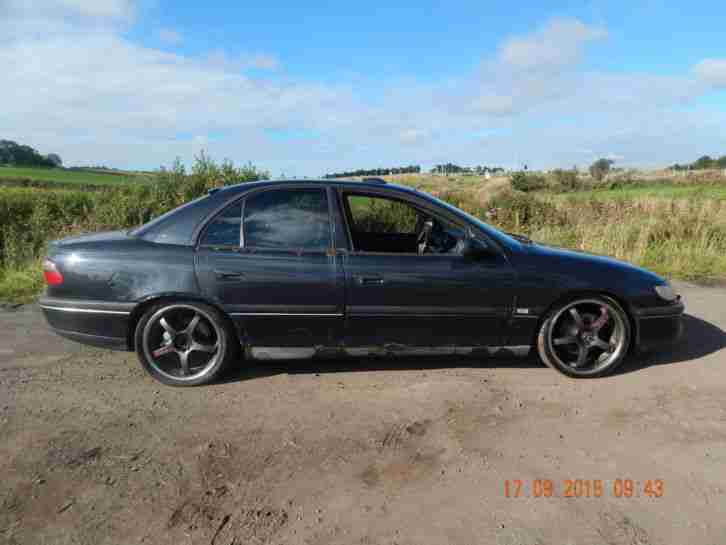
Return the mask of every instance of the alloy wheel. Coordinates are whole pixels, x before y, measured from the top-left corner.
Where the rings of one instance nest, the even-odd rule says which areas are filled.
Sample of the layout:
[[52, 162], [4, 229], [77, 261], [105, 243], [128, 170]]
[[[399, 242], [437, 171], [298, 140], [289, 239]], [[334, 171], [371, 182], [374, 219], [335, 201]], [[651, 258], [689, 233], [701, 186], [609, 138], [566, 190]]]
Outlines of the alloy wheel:
[[598, 374], [620, 359], [627, 349], [628, 339], [628, 328], [622, 312], [607, 300], [593, 299], [583, 299], [571, 302], [560, 309], [553, 317], [545, 338], [549, 354], [555, 359], [558, 365], [575, 375], [591, 375]]
[[174, 304], [161, 308], [151, 316], [144, 327], [142, 339], [144, 353], [149, 364], [159, 373], [175, 381], [193, 381], [209, 373], [215, 366], [220, 358], [224, 357], [224, 336], [216, 322], [208, 313], [192, 305], [180, 304]]

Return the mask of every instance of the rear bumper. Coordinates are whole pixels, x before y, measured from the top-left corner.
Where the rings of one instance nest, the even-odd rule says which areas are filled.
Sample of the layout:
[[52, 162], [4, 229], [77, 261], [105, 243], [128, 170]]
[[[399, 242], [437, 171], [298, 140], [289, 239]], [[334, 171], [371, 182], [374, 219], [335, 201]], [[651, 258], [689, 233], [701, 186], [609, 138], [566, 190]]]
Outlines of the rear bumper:
[[43, 296], [38, 300], [45, 318], [53, 331], [66, 338], [85, 344], [107, 348], [128, 350], [128, 335], [129, 319], [134, 303], [123, 303], [61, 299]]
[[667, 306], [644, 309], [640, 310], [635, 317], [637, 321], [637, 331], [638, 335], [637, 344], [638, 350], [646, 352], [656, 350], [670, 346], [680, 340], [683, 332], [683, 320], [684, 304], [679, 300], [678, 302]]

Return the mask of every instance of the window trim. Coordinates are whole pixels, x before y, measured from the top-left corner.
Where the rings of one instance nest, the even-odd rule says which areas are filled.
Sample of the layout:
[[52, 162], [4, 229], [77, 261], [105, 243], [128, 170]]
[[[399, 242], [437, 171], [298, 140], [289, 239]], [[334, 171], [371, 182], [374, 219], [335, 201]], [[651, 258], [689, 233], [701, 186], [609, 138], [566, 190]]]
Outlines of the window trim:
[[424, 258], [437, 257], [441, 258], [462, 257], [456, 254], [421, 254], [409, 252], [376, 252], [356, 250], [351, 228], [353, 224], [352, 215], [346, 195], [352, 195], [393, 200], [400, 202], [414, 208], [417, 212], [439, 217], [443, 216], [447, 221], [463, 231], [466, 237], [472, 238], [471, 226], [452, 219], [449, 214], [443, 214], [431, 207], [426, 207], [398, 195], [375, 189], [342, 187], [337, 190], [339, 196], [350, 247], [349, 254], [354, 255], [379, 256], [403, 256]]
[[[318, 184], [314, 185], [308, 184], [297, 184], [288, 186], [275, 186], [262, 188], [246, 193], [243, 197], [240, 242], [240, 251], [257, 254], [274, 252], [293, 253], [298, 255], [309, 254], [329, 254], [334, 247], [334, 231], [332, 219], [332, 214], [331, 201], [327, 185]], [[279, 191], [295, 191], [297, 190], [313, 190], [320, 191], [324, 196], [326, 200], [328, 220], [329, 238], [327, 247], [312, 249], [297, 246], [272, 248], [268, 247], [250, 246], [246, 245], [244, 229], [246, 205], [247, 200], [264, 192]]]

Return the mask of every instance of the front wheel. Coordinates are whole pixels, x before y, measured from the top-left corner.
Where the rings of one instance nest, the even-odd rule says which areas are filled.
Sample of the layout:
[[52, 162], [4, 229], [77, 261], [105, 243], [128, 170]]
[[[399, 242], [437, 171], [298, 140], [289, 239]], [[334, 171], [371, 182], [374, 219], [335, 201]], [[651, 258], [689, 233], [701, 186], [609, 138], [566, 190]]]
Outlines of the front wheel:
[[540, 327], [537, 340], [538, 354], [544, 363], [568, 376], [579, 378], [603, 376], [612, 372], [621, 364], [627, 354], [631, 339], [631, 327], [628, 317], [618, 303], [608, 297], [598, 296], [573, 300], [557, 306], [548, 314]]
[[153, 306], [143, 315], [137, 325], [135, 333], [135, 346], [140, 363], [149, 374], [163, 383], [174, 386], [194, 386], [209, 383], [219, 377], [229, 361], [237, 355], [239, 344], [235, 336], [233, 329], [223, 315], [213, 307], [202, 303], [183, 301], [168, 301]]

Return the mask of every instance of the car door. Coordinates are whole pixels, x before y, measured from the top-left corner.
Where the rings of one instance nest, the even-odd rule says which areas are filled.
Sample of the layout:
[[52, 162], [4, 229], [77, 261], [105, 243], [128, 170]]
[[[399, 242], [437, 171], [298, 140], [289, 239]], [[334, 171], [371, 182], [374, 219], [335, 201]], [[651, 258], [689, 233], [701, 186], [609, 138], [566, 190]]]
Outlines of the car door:
[[[405, 197], [383, 189], [370, 192], [344, 189], [338, 192], [352, 247], [344, 260], [347, 291], [346, 318], [346, 345], [353, 347], [381, 347], [389, 344], [407, 347], [448, 347], [497, 346], [502, 342], [505, 324], [510, 313], [513, 300], [514, 273], [505, 255], [497, 250], [477, 260], [465, 258], [457, 252], [462, 239], [468, 236], [469, 227], [453, 220], [450, 214], [440, 209], [424, 208], [425, 203], [407, 201]], [[423, 220], [432, 220], [441, 226], [450, 238], [435, 252], [419, 255], [417, 238], [423, 224]], [[357, 199], [368, 200], [370, 210], [366, 209]]]
[[[344, 284], [342, 266], [332, 250], [333, 230], [328, 189], [318, 183], [314, 186], [274, 186], [252, 191], [239, 201], [230, 205], [209, 223], [200, 237], [197, 254], [197, 269], [201, 290], [207, 296], [220, 303], [237, 324], [248, 345], [254, 347], [282, 347], [303, 349], [300, 355], [309, 355], [312, 346], [333, 346], [339, 337], [343, 322]], [[295, 351], [287, 350], [283, 353], [295, 357]]]

